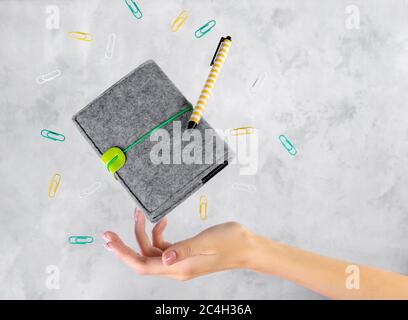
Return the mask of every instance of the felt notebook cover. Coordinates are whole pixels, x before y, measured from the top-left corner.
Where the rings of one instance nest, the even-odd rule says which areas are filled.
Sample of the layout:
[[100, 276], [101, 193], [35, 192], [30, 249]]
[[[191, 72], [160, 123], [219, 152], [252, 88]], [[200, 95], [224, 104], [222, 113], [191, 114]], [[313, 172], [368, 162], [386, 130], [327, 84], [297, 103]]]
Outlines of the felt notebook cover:
[[[196, 129], [201, 133], [201, 138], [183, 141], [180, 136], [186, 129], [192, 111], [188, 111], [162, 128], [168, 131], [170, 142], [169, 148], [170, 164], [166, 163], [154, 164], [151, 159], [152, 147], [156, 151], [161, 140], [151, 141], [150, 137], [130, 149], [126, 154], [126, 163], [114, 174], [117, 179], [130, 194], [151, 222], [156, 222], [188, 197], [228, 164], [228, 160], [232, 155], [224, 141], [220, 138], [203, 118]], [[143, 135], [180, 111], [191, 105], [154, 61], [148, 60], [117, 82], [75, 115], [73, 119], [80, 131], [100, 156], [109, 148], [117, 146], [123, 150]], [[192, 164], [187, 164], [181, 160], [181, 155], [186, 145], [193, 146], [198, 142], [202, 145], [198, 152], [189, 153], [197, 160]], [[205, 129], [209, 133], [215, 136], [211, 139], [205, 139]], [[213, 154], [212, 161], [205, 161], [205, 157]], [[97, 165], [104, 165], [101, 160]]]

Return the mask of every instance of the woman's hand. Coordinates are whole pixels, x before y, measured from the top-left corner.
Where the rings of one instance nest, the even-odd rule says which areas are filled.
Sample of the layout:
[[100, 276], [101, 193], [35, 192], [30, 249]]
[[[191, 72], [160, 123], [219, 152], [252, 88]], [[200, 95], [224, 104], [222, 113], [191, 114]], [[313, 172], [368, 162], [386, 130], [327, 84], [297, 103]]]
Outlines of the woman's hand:
[[[163, 233], [166, 226], [166, 219], [162, 219], [152, 230], [152, 244], [145, 231], [145, 218], [141, 211], [135, 210], [135, 235], [141, 251], [140, 255], [123, 243], [115, 233], [108, 231], [103, 234], [107, 249], [113, 251], [118, 258], [142, 275], [156, 275], [169, 277], [182, 280], [192, 279], [198, 276], [223, 270], [237, 268], [244, 268], [277, 276], [294, 282], [325, 296], [337, 299], [408, 299], [408, 277], [395, 273], [360, 265], [352, 265], [359, 270], [357, 274], [350, 275], [346, 272], [351, 263], [325, 257], [289, 246], [269, 239], [254, 235], [238, 223], [232, 222], [217, 225], [207, 229], [192, 238], [173, 244], [166, 242], [163, 237]], [[357, 278], [359, 284], [361, 276], [361, 287], [350, 289], [347, 284], [347, 279], [352, 276]]]
[[159, 221], [152, 230], [152, 243], [145, 231], [145, 216], [140, 210], [135, 209], [135, 234], [141, 254], [139, 254], [122, 242], [118, 235], [110, 231], [103, 233], [103, 237], [106, 242], [105, 247], [116, 255], [119, 259], [142, 275], [155, 275], [164, 276], [181, 280], [188, 280], [206, 274], [233, 268], [247, 268], [253, 238], [251, 233], [238, 223], [230, 222], [211, 227], [191, 238], [174, 244], [164, 241], [163, 233], [167, 223], [166, 217]]

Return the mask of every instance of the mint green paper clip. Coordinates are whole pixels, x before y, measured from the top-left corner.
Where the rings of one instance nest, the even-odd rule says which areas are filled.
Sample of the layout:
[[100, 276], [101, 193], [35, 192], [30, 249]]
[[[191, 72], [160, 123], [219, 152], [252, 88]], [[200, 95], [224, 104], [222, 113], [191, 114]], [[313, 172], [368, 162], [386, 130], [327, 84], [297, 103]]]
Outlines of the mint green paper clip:
[[200, 38], [206, 34], [216, 25], [216, 21], [215, 20], [211, 20], [204, 25], [195, 31], [195, 36], [196, 38]]
[[297, 150], [289, 140], [286, 136], [282, 135], [280, 135], [279, 138], [280, 141], [284, 147], [288, 152], [290, 155], [295, 156], [297, 154]]
[[132, 13], [135, 18], [140, 19], [144, 16], [143, 15], [141, 11], [137, 5], [135, 1], [131, 0], [125, 0], [125, 2], [128, 7]]
[[68, 238], [70, 244], [89, 244], [94, 242], [94, 238], [91, 236], [70, 236], [69, 239]]
[[41, 132], [41, 136], [42, 136], [51, 140], [61, 142], [65, 141], [65, 136], [61, 134], [45, 129], [44, 128]]

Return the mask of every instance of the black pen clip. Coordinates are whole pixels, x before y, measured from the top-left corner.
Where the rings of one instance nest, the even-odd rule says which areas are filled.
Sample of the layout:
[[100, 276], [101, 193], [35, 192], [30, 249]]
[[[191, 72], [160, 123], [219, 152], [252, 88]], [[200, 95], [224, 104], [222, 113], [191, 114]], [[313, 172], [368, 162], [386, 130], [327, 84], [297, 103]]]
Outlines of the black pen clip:
[[229, 36], [225, 37], [221, 37], [221, 38], [215, 52], [210, 64], [211, 67], [214, 63], [214, 61], [218, 53], [219, 49], [221, 45], [224, 40], [229, 39], [230, 41], [231, 37]]

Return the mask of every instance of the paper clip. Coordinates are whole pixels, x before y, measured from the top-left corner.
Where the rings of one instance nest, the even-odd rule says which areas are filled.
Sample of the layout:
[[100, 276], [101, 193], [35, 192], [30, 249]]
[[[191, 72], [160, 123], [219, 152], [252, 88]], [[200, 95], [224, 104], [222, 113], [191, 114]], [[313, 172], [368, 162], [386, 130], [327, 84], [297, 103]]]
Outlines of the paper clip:
[[143, 15], [141, 11], [137, 5], [133, 0], [125, 0], [125, 2], [128, 7], [134, 16], [135, 18], [140, 19], [144, 16]]
[[248, 127], [235, 128], [230, 130], [230, 134], [234, 136], [243, 135], [252, 134], [254, 132], [255, 128], [251, 126], [246, 126]]
[[45, 74], [41, 75], [36, 78], [36, 82], [41, 85], [42, 84], [46, 82], [50, 81], [56, 78], [61, 75], [61, 71], [58, 69], [57, 69]]
[[233, 185], [232, 184], [232, 188], [236, 190], [248, 192], [252, 193], [256, 192], [256, 186], [252, 185], [245, 184], [241, 183], [237, 183]]
[[80, 191], [79, 196], [81, 198], [86, 198], [96, 192], [100, 188], [102, 184], [98, 181], [88, 187]]
[[68, 240], [70, 244], [89, 244], [94, 242], [94, 238], [91, 236], [70, 236]]
[[42, 136], [51, 140], [61, 142], [65, 141], [65, 136], [61, 134], [45, 129], [44, 128], [41, 132], [41, 136]]
[[200, 201], [199, 208], [200, 219], [204, 221], [207, 217], [208, 201], [206, 196], [205, 195], [201, 195], [200, 197]]
[[173, 32], [175, 32], [179, 30], [179, 29], [188, 17], [188, 12], [184, 10], [173, 20], [173, 21], [170, 27]]
[[108, 39], [108, 44], [105, 53], [105, 58], [107, 59], [111, 59], [113, 56], [114, 48], [115, 44], [116, 36], [114, 33], [110, 33]]
[[76, 32], [68, 32], [68, 36], [73, 39], [78, 40], [89, 42], [93, 40], [93, 36], [92, 34], [78, 31], [74, 31]]
[[280, 134], [279, 139], [280, 141], [284, 147], [288, 152], [290, 155], [295, 156], [297, 154], [297, 150], [289, 140], [289, 139], [285, 137], [287, 136], [281, 135]]
[[61, 177], [58, 173], [54, 174], [52, 178], [49, 186], [48, 193], [49, 198], [54, 198], [56, 194], [58, 188], [61, 180]]
[[215, 20], [211, 20], [204, 25], [195, 31], [195, 36], [196, 38], [200, 38], [206, 34], [216, 25], [216, 21]]
[[260, 89], [261, 89], [264, 83], [267, 76], [267, 72], [264, 72], [260, 74], [254, 82], [251, 87], [250, 90], [251, 93], [255, 93]]

